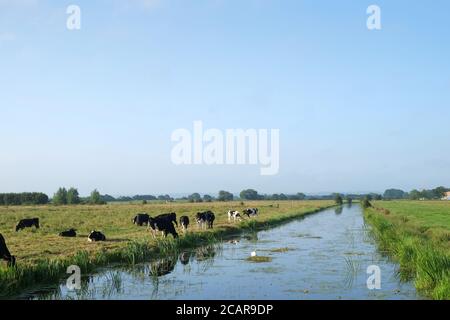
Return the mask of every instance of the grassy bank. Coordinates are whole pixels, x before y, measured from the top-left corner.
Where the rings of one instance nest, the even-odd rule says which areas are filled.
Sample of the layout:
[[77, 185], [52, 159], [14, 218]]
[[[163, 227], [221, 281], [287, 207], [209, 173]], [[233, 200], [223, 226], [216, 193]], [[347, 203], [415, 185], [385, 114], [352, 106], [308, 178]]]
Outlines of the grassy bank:
[[413, 280], [418, 291], [422, 294], [433, 299], [450, 299], [450, 203], [435, 201], [390, 201], [388, 202], [375, 202], [374, 207], [366, 210], [366, 217], [373, 227], [373, 231], [381, 249], [392, 257], [400, 266], [400, 276], [405, 280]]
[[[256, 230], [277, 225], [298, 217], [324, 209], [333, 205], [331, 201], [263, 201], [259, 202], [246, 202], [243, 206], [238, 202], [189, 204], [189, 203], [151, 204], [118, 204], [102, 206], [75, 206], [59, 207], [49, 206], [27, 207], [0, 207], [0, 232], [4, 235], [11, 253], [17, 257], [17, 268], [7, 269], [5, 264], [0, 264], [0, 296], [5, 297], [17, 294], [24, 289], [38, 284], [55, 283], [60, 280], [69, 265], [78, 265], [85, 274], [98, 267], [113, 263], [121, 263], [132, 264], [175, 253], [184, 249], [215, 242], [227, 235], [247, 230]], [[175, 211], [178, 216], [189, 215], [192, 226], [186, 235], [179, 230], [180, 238], [175, 240], [170, 237], [166, 239], [153, 239], [145, 227], [134, 226], [131, 221], [136, 213], [145, 212], [154, 215]], [[241, 210], [247, 207], [258, 207], [261, 213], [257, 218], [235, 223], [229, 223], [226, 214], [229, 209]], [[194, 222], [195, 212], [212, 209], [216, 214], [216, 221], [214, 230], [199, 230]], [[39, 217], [41, 221], [41, 229], [29, 229], [16, 233], [13, 229], [18, 220], [32, 217]], [[103, 231], [107, 238], [107, 242], [88, 243], [86, 238], [89, 231], [94, 229]], [[60, 238], [57, 233], [70, 228], [78, 229], [78, 238]]]

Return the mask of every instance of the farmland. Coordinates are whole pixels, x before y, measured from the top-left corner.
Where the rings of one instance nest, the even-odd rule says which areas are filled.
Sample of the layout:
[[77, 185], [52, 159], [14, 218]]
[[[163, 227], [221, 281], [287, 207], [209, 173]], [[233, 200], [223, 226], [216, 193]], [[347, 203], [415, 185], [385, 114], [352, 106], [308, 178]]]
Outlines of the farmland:
[[[286, 221], [333, 205], [332, 201], [260, 201], [243, 203], [237, 202], [220, 202], [193, 204], [187, 203], [116, 204], [99, 206], [80, 205], [76, 206], [36, 206], [0, 207], [0, 232], [5, 238], [12, 254], [16, 256], [18, 267], [7, 271], [6, 264], [0, 264], [0, 296], [16, 292], [22, 288], [42, 282], [57, 280], [65, 271], [68, 265], [77, 264], [88, 270], [112, 262], [132, 263], [149, 259], [157, 255], [163, 255], [166, 250], [174, 250], [178, 247], [201, 245], [204, 241], [213, 241], [228, 233], [234, 233], [246, 228], [258, 228]], [[178, 216], [187, 215], [191, 218], [191, 227], [189, 233], [174, 242], [170, 237], [168, 240], [152, 239], [146, 228], [133, 225], [131, 220], [138, 212], [146, 212], [151, 215], [169, 212], [176, 212]], [[226, 212], [230, 209], [242, 210], [247, 207], [259, 207], [260, 213], [257, 218], [236, 223], [229, 223]], [[216, 214], [215, 226], [213, 230], [199, 230], [195, 224], [194, 217], [196, 211], [213, 210]], [[16, 233], [14, 227], [21, 218], [40, 217], [41, 229], [27, 229]], [[107, 242], [88, 243], [87, 234], [93, 229], [102, 231], [107, 237]], [[70, 228], [77, 229], [78, 236], [74, 238], [60, 238], [57, 233]]]
[[450, 202], [442, 201], [380, 201], [374, 203], [374, 208], [366, 209], [366, 215], [369, 221], [374, 227], [374, 231], [381, 250], [389, 254], [394, 260], [400, 264], [400, 276], [405, 279], [413, 279], [417, 289], [425, 295], [435, 299], [450, 299]]

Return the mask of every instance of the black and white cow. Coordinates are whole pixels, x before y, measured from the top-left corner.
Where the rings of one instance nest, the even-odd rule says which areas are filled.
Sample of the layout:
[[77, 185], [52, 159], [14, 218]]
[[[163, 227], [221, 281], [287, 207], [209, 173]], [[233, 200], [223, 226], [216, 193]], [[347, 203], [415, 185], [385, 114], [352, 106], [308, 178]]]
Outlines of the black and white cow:
[[196, 219], [198, 224], [201, 228], [205, 228], [205, 227], [210, 229], [213, 228], [213, 224], [215, 219], [215, 217], [214, 213], [210, 211], [205, 211], [207, 212], [198, 212], [196, 216]]
[[178, 227], [178, 224], [176, 220], [176, 213], [171, 213], [169, 214], [163, 214], [158, 216], [154, 218], [150, 217], [149, 220], [149, 227], [150, 229], [151, 227], [154, 238], [156, 235], [156, 231], [161, 231], [164, 237], [171, 233], [174, 238], [178, 238], [178, 235], [173, 224], [174, 222]]
[[187, 231], [188, 226], [190, 222], [189, 219], [190, 218], [186, 216], [182, 216], [181, 218], [180, 216], [180, 224], [185, 232], [186, 231]]
[[140, 213], [136, 215], [133, 220], [132, 220], [135, 225], [142, 226], [145, 224], [148, 225], [149, 219], [150, 218], [148, 214], [144, 213]]
[[101, 232], [93, 230], [88, 236], [88, 241], [91, 242], [106, 241], [106, 239], [105, 235]]
[[230, 222], [232, 218], [235, 223], [236, 221], [237, 220], [241, 220], [241, 216], [239, 212], [239, 211], [230, 210], [229, 212], [228, 210], [228, 221]]
[[16, 261], [15, 257], [11, 255], [8, 249], [4, 238], [2, 234], [0, 234], [0, 259], [7, 261], [8, 267], [14, 267], [15, 265], [15, 261]]
[[258, 209], [256, 208], [248, 208], [250, 209], [245, 209], [243, 210], [243, 214], [246, 215], [250, 218], [252, 216], [257, 216], [258, 214]]
[[60, 233], [59, 232], [59, 236], [64, 237], [76, 237], [76, 229], [72, 229], [74, 228], [67, 230], [68, 231], [64, 231]]
[[16, 227], [16, 232], [26, 228], [30, 228], [34, 226], [38, 229], [39, 229], [39, 218], [33, 218], [31, 219], [24, 219], [20, 220]]

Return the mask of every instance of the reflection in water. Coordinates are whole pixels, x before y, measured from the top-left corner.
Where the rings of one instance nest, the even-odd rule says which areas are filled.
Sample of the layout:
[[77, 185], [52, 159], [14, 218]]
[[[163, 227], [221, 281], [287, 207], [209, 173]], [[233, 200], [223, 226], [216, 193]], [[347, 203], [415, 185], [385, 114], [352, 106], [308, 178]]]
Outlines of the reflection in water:
[[[250, 299], [418, 299], [413, 285], [409, 282], [401, 282], [397, 276], [397, 266], [377, 251], [377, 247], [371, 235], [370, 228], [364, 221], [360, 205], [345, 206], [334, 208], [267, 230], [249, 233], [228, 239], [219, 245], [207, 246], [189, 250], [184, 250], [172, 256], [133, 266], [108, 269], [83, 279], [82, 289], [74, 292], [70, 291], [63, 285], [42, 289], [52, 291], [48, 293], [36, 292], [30, 297], [40, 299], [230, 299], [235, 300]], [[368, 290], [366, 269], [371, 265], [378, 265], [382, 272], [382, 290]], [[252, 251], [263, 252], [272, 261], [258, 264], [246, 261]]]

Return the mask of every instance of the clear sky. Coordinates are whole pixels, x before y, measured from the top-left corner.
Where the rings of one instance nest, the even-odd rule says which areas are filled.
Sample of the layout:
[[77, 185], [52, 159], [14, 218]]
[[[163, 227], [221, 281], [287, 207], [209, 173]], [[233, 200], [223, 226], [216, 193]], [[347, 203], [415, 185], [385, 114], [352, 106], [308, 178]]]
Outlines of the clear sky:
[[[76, 186], [83, 195], [95, 188], [113, 195], [201, 192], [213, 193], [222, 189], [237, 192], [245, 188], [254, 188], [263, 193], [286, 192], [353, 192], [382, 191], [391, 186], [405, 189], [450, 186], [450, 4], [447, 0], [424, 1], [300, 0], [98, 0], [47, 1], [40, 0], [0, 0], [0, 192], [43, 191], [51, 195], [60, 186]], [[192, 129], [194, 120], [201, 120], [206, 128], [273, 128], [280, 129], [280, 171], [276, 176], [260, 176], [259, 166], [176, 166], [171, 162], [172, 132], [179, 128]], [[371, 3], [381, 7], [382, 30], [368, 31], [366, 9]], [[66, 9], [71, 3], [81, 7], [81, 31], [68, 31]]]

